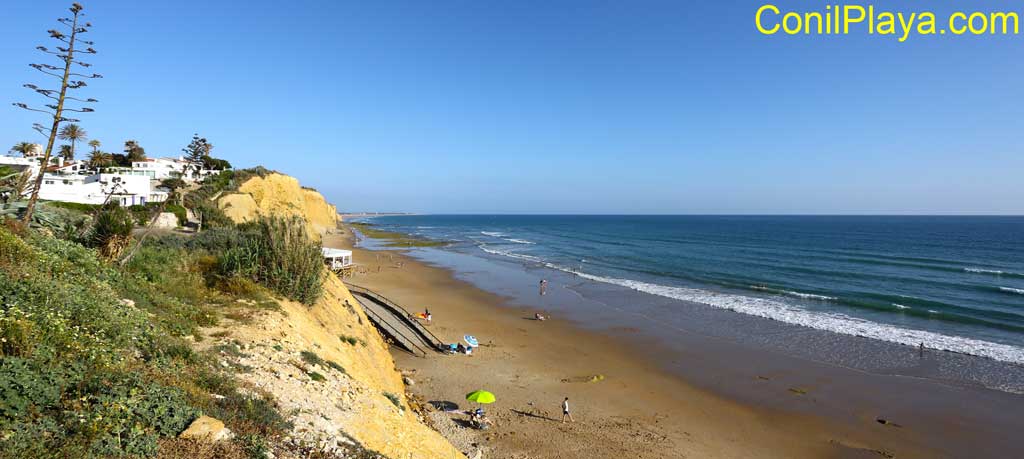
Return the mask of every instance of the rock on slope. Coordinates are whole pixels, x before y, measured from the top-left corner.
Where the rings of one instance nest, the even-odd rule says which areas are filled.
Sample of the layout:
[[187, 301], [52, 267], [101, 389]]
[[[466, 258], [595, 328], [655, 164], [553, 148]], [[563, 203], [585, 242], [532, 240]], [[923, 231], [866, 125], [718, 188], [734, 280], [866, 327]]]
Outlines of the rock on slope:
[[[353, 440], [390, 458], [453, 458], [464, 457], [439, 434], [422, 423], [406, 402], [404, 383], [379, 332], [373, 327], [358, 303], [339, 279], [332, 274], [327, 277], [322, 298], [312, 307], [280, 299], [281, 312], [265, 312], [250, 323], [236, 324], [222, 331], [228, 334], [221, 341], [238, 345], [240, 352], [232, 355], [224, 354], [225, 365], [240, 365], [239, 377], [275, 397], [285, 413], [294, 413], [292, 441], [331, 451]], [[230, 217], [240, 222], [262, 215], [301, 215], [318, 234], [336, 227], [336, 211], [317, 192], [300, 188], [295, 178], [274, 174], [263, 179], [254, 177], [242, 185], [238, 194], [222, 197], [220, 202]]]

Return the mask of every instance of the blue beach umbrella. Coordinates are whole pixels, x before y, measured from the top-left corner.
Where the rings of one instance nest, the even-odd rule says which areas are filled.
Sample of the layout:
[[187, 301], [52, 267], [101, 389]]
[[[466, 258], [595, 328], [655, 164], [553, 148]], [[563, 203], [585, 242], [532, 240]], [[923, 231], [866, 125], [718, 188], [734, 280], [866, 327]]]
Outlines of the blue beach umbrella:
[[476, 347], [478, 347], [478, 340], [472, 335], [465, 335], [464, 337], [464, 341], [471, 346]]

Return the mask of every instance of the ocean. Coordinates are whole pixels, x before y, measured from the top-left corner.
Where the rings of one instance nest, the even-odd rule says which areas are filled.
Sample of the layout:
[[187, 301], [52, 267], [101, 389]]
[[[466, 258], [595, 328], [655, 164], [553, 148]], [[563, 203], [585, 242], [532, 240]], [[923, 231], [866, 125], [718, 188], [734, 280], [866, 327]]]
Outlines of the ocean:
[[384, 229], [451, 243], [443, 251], [498, 261], [517, 263], [538, 272], [535, 277], [564, 276], [568, 287], [584, 295], [602, 284], [644, 294], [618, 303], [616, 308], [641, 313], [653, 322], [670, 322], [682, 309], [655, 298], [677, 300], [754, 318], [830, 333], [975, 356], [1020, 368], [1024, 363], [1024, 217], [812, 216], [619, 216], [417, 215], [372, 218], [368, 221]]

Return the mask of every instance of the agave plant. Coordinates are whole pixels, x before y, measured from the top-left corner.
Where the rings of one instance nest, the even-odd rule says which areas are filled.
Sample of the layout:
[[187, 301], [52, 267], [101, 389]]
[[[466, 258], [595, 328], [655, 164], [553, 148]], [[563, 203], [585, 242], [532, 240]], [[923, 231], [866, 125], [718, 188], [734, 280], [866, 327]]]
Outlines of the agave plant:
[[0, 168], [5, 170], [0, 173], [0, 202], [8, 203], [20, 200], [30, 192], [31, 180], [31, 174], [28, 170], [22, 171], [12, 171], [6, 168]]

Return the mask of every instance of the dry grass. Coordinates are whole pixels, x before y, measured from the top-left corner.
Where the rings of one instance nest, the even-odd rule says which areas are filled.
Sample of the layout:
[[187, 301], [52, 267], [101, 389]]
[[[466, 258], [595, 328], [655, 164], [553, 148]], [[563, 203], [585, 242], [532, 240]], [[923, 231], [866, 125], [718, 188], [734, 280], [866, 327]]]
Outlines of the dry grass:
[[161, 459], [191, 459], [208, 458], [231, 459], [247, 459], [250, 457], [241, 446], [233, 442], [216, 442], [186, 439], [166, 439], [160, 441], [157, 457]]

